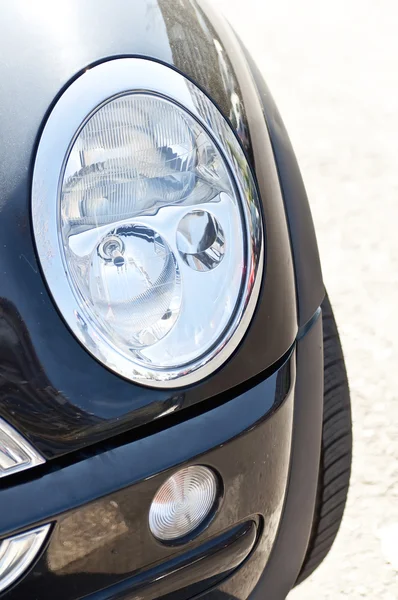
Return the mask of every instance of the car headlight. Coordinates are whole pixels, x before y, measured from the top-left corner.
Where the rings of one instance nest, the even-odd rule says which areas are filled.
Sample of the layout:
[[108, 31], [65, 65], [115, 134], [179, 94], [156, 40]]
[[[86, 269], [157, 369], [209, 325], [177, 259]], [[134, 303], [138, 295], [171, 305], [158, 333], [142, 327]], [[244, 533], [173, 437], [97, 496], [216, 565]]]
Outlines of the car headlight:
[[263, 238], [260, 207], [255, 185], [243, 152], [229, 125], [208, 97], [179, 73], [155, 62], [137, 58], [113, 60], [90, 69], [69, 86], [56, 104], [46, 124], [39, 145], [34, 169], [32, 195], [33, 225], [40, 261], [51, 292], [66, 322], [85, 347], [108, 368], [133, 381], [157, 387], [174, 387], [195, 382], [211, 373], [228, 358], [244, 335], [253, 313], [260, 285], [263, 257]]

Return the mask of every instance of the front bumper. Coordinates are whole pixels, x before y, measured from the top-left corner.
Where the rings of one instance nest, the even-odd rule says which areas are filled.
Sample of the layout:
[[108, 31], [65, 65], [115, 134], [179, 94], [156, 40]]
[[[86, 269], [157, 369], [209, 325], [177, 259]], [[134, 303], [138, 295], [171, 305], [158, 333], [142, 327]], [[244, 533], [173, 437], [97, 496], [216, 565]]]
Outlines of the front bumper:
[[[191, 598], [206, 590], [206, 598], [234, 598], [246, 600], [256, 587], [271, 584], [266, 598], [284, 598], [298, 574], [308, 542], [313, 511], [319, 458], [322, 405], [322, 326], [319, 317], [309, 330], [270, 375], [246, 391], [202, 413], [196, 404], [194, 416], [189, 410], [161, 419], [154, 430], [139, 438], [133, 430], [130, 441], [126, 435], [115, 439], [112, 445], [73, 454], [24, 473], [8, 478], [0, 496], [0, 533], [1, 537], [44, 523], [54, 522], [47, 548], [29, 573], [5, 595], [10, 599], [55, 597], [59, 600], [87, 597], [98, 600], [169, 597], [175, 599]], [[178, 465], [207, 464], [221, 474], [224, 486], [224, 495], [217, 514], [207, 529], [188, 544], [173, 547], [162, 545], [151, 536], [148, 526], [148, 510], [155, 492]]]

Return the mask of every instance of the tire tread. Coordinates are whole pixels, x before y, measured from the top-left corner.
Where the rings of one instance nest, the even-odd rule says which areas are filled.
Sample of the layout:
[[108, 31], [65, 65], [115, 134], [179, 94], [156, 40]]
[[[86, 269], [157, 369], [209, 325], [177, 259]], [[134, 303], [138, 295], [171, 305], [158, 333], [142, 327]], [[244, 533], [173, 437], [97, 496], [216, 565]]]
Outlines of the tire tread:
[[344, 512], [348, 491], [351, 472], [352, 450], [352, 426], [350, 396], [347, 375], [344, 358], [337, 327], [329, 299], [326, 294], [322, 307], [324, 354], [324, 408], [321, 459], [316, 504], [311, 535], [304, 562], [296, 583], [300, 583], [312, 574], [324, 559], [330, 550], [338, 532]]

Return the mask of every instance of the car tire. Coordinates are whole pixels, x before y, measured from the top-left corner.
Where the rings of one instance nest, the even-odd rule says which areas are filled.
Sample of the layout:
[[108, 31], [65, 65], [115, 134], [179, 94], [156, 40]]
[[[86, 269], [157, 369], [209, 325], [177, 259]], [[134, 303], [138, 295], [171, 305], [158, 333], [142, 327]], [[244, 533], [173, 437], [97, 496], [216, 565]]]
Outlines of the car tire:
[[341, 523], [345, 507], [350, 481], [352, 454], [352, 429], [350, 396], [346, 368], [338, 331], [332, 308], [327, 294], [322, 305], [324, 356], [324, 407], [321, 456], [316, 504], [311, 534], [308, 547], [302, 568], [297, 580], [296, 585], [307, 579], [321, 563], [331, 549]]

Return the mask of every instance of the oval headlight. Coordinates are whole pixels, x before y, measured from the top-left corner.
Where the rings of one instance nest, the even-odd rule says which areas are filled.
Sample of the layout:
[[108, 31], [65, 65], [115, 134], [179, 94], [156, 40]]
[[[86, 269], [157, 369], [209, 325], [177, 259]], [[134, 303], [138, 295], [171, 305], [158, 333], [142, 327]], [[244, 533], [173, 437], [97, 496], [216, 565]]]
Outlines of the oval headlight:
[[47, 122], [40, 141], [34, 170], [32, 198], [34, 232], [40, 260], [50, 289], [65, 320], [84, 346], [106, 366], [128, 379], [152, 386], [179, 386], [195, 382], [215, 370], [233, 352], [247, 328], [255, 306], [261, 278], [263, 244], [260, 208], [255, 186], [246, 159], [230, 127], [214, 105], [199, 89], [181, 75], [162, 65], [143, 59], [119, 59], [94, 67], [75, 81], [58, 101]]

